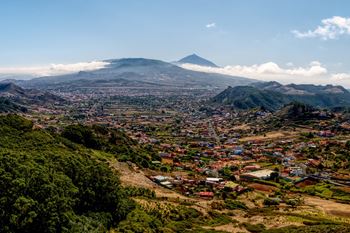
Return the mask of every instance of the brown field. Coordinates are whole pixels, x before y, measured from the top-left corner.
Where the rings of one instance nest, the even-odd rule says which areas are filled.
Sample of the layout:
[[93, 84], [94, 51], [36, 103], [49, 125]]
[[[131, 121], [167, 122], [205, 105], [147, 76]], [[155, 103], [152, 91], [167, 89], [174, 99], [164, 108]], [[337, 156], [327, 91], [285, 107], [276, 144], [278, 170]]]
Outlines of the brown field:
[[248, 141], [261, 141], [274, 139], [281, 138], [286, 139], [292, 137], [294, 137], [297, 133], [298, 132], [282, 131], [272, 131], [274, 132], [269, 132], [265, 134], [267, 135], [262, 135], [250, 136], [239, 139], [243, 142]]
[[248, 187], [254, 188], [255, 190], [260, 191], [267, 192], [269, 193], [277, 190], [277, 188], [269, 185], [260, 184], [258, 183], [251, 183], [253, 184], [249, 184]]
[[314, 206], [314, 207], [318, 208], [324, 212], [324, 213], [336, 216], [350, 218], [350, 206], [349, 204], [345, 204], [339, 203], [329, 200], [327, 200], [315, 197], [314, 197], [309, 196], [304, 199], [306, 205]]

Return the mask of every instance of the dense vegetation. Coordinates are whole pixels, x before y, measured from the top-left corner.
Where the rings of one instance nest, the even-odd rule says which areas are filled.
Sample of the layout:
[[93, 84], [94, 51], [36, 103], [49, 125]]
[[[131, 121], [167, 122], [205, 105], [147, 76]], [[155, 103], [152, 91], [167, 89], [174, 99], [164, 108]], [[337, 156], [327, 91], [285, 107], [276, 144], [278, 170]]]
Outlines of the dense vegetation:
[[124, 132], [117, 130], [107, 129], [106, 127], [95, 125], [91, 127], [82, 125], [68, 125], [62, 133], [63, 137], [68, 139], [73, 142], [80, 144], [88, 148], [99, 150], [112, 154], [120, 161], [129, 161], [133, 162], [142, 167], [146, 167], [147, 168], [151, 166], [150, 160], [154, 159], [159, 159], [157, 155], [151, 150], [148, 148], [142, 148], [134, 141], [130, 138], [126, 136]]
[[95, 158], [91, 150], [77, 146], [73, 143], [55, 134], [49, 133], [43, 130], [32, 130], [32, 122], [15, 115], [0, 116], [0, 204], [1, 208], [0, 215], [0, 232], [101, 232], [123, 220], [134, 207], [134, 202], [127, 198], [125, 191], [121, 188], [118, 176], [114, 174], [107, 164]]
[[257, 88], [249, 86], [238, 86], [236, 87], [230, 87], [225, 90], [213, 98], [213, 102], [232, 106], [235, 108], [240, 109], [263, 108], [270, 111], [275, 110], [290, 102], [290, 98], [280, 93], [272, 91], [266, 90], [261, 90]]

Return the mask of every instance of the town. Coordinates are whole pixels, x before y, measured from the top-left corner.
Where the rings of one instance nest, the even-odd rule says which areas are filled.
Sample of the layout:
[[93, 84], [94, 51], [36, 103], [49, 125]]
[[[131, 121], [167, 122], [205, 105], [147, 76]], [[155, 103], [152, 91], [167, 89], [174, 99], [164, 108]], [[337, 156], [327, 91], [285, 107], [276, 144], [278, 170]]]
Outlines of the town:
[[41, 128], [62, 126], [77, 122], [87, 125], [98, 125], [121, 130], [138, 143], [157, 155], [150, 161], [143, 162], [142, 167], [133, 166], [134, 170], [142, 169], [145, 175], [156, 184], [186, 196], [208, 199], [221, 199], [231, 195], [235, 196], [254, 190], [270, 193], [279, 193], [278, 190], [287, 190], [289, 198], [305, 193], [312, 193], [318, 196], [348, 202], [350, 198], [347, 193], [350, 189], [349, 157], [345, 151], [350, 146], [349, 123], [342, 113], [330, 113], [324, 110], [315, 113], [321, 117], [307, 122], [296, 122], [286, 116], [276, 120], [275, 113], [258, 109], [254, 110], [240, 111], [227, 107], [209, 105], [208, 101], [215, 91], [200, 90], [178, 91], [173, 89], [168, 91], [143, 90], [135, 89], [121, 92], [97, 89], [85, 89], [81, 91], [55, 92], [71, 102], [64, 107], [52, 106], [33, 108], [33, 113], [28, 116]]

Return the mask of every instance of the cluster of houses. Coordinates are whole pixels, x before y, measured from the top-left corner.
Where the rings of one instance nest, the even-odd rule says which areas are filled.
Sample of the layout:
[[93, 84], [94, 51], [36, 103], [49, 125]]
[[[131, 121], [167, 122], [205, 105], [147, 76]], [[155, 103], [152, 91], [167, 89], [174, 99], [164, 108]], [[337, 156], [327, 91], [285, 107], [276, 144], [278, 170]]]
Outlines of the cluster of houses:
[[217, 177], [195, 178], [173, 177], [169, 176], [158, 175], [148, 177], [153, 181], [159, 185], [169, 189], [173, 189], [178, 191], [185, 195], [190, 195], [197, 196], [203, 198], [213, 198], [217, 192], [224, 190], [231, 192], [241, 193], [248, 189], [238, 183], [231, 181], [227, 181], [222, 178]]
[[[316, 168], [322, 163], [322, 158], [318, 157], [311, 159], [305, 159], [303, 152], [305, 150], [314, 149], [329, 144], [327, 136], [319, 135], [326, 138], [315, 142], [305, 142], [297, 140], [289, 140], [257, 141], [259, 140], [242, 142], [238, 140], [227, 141], [219, 145], [212, 142], [202, 141], [191, 141], [186, 144], [181, 144], [159, 143], [153, 146], [158, 148], [161, 159], [158, 165], [166, 164], [172, 167], [172, 171], [183, 171], [196, 174], [190, 177], [186, 176], [172, 178], [170, 172], [168, 177], [151, 177], [155, 182], [165, 187], [177, 190], [185, 194], [192, 195], [196, 195], [203, 198], [211, 198], [222, 190], [230, 190], [233, 192], [241, 192], [246, 189], [248, 183], [260, 180], [269, 180], [273, 177], [278, 177], [290, 182], [296, 182], [303, 179], [308, 176], [308, 169], [313, 167]], [[230, 174], [223, 174], [223, 170], [228, 170]]]

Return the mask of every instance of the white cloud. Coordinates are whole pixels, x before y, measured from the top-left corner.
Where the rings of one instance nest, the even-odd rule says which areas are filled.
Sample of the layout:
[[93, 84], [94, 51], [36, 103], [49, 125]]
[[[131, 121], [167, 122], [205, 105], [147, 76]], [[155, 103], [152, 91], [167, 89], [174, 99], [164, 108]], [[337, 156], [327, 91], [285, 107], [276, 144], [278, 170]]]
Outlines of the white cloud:
[[206, 28], [215, 28], [216, 27], [216, 23], [214, 22], [212, 23], [210, 23], [206, 25]]
[[332, 84], [341, 85], [346, 86], [344, 87], [350, 88], [350, 73], [334, 73], [336, 74], [332, 74], [330, 78]]
[[324, 19], [320, 22], [322, 23], [317, 28], [313, 30], [309, 30], [305, 32], [301, 32], [297, 30], [293, 30], [292, 33], [298, 38], [314, 38], [318, 37], [324, 39], [322, 40], [335, 39], [342, 35], [350, 35], [350, 18], [346, 18], [338, 16], [334, 16], [331, 18]]
[[303, 83], [307, 82], [304, 78], [310, 78], [322, 76], [326, 75], [328, 73], [327, 69], [319, 62], [315, 61], [310, 63], [310, 65], [306, 67], [296, 67], [282, 68], [277, 64], [273, 62], [269, 62], [261, 64], [256, 64], [249, 66], [236, 65], [232, 66], [226, 66], [221, 68], [207, 67], [200, 66], [191, 64], [183, 64], [181, 65], [183, 68], [197, 71], [212, 73], [217, 73], [234, 76], [241, 76], [253, 78], [266, 81], [273, 80], [284, 82], [288, 82], [292, 80], [298, 80], [298, 76]]
[[321, 66], [321, 63], [318, 61], [311, 61], [309, 65], [312, 66]]
[[5, 75], [29, 75], [38, 77], [41, 76], [47, 76], [65, 74], [77, 72], [82, 71], [90, 71], [99, 69], [103, 68], [110, 63], [106, 62], [100, 61], [93, 61], [91, 62], [83, 62], [71, 64], [53, 64], [46, 66], [24, 67], [0, 67], [0, 74]]
[[332, 80], [335, 81], [349, 80], [350, 82], [350, 73], [335, 73], [337, 74], [332, 74], [331, 77]]
[[350, 73], [337, 73], [329, 72], [325, 66], [318, 61], [311, 61], [309, 65], [302, 67], [292, 66], [288, 62], [284, 68], [273, 62], [268, 62], [261, 64], [256, 64], [248, 66], [246, 65], [234, 65], [216, 68], [214, 67], [207, 67], [190, 64], [182, 64], [181, 67], [187, 69], [203, 72], [212, 73], [216, 73], [233, 76], [238, 76], [257, 79], [263, 81], [277, 81], [286, 84], [294, 83], [299, 84], [308, 84], [327, 85], [325, 84], [341, 85], [350, 88]]

